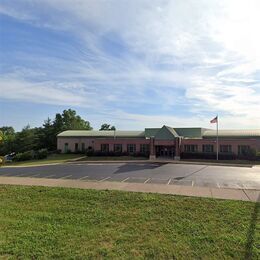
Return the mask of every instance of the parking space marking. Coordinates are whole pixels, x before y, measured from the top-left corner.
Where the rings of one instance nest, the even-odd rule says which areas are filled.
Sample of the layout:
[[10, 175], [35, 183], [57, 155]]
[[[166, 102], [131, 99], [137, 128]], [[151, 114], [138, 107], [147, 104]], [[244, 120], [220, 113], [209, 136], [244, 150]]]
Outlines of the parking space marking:
[[[27, 177], [26, 175], [28, 175], [28, 173], [22, 173], [22, 174], [18, 174], [17, 177]], [[29, 176], [28, 176], [29, 177]]]
[[64, 176], [59, 179], [65, 179], [71, 177], [73, 175], [66, 175], [68, 176]]
[[242, 184], [243, 189], [249, 189], [249, 187], [244, 184]]
[[99, 165], [105, 165], [102, 163], [87, 163], [89, 164], [85, 164], [88, 165], [96, 166]]
[[144, 181], [144, 184], [148, 182], [151, 178], [148, 178], [148, 179]]
[[44, 178], [49, 178], [57, 175], [52, 175], [54, 174], [50, 175], [44, 176]]
[[194, 181], [192, 181], [192, 188], [194, 185]]
[[79, 178], [79, 180], [83, 180], [88, 178], [90, 176], [86, 176]]
[[31, 177], [35, 177], [41, 175], [39, 174], [35, 174], [33, 175], [29, 176]]
[[127, 178], [121, 181], [122, 182], [128, 181], [127, 180], [131, 177], [127, 177]]
[[171, 177], [167, 183], [167, 185], [169, 185], [171, 181]]
[[110, 176], [105, 178], [104, 178], [98, 181], [98, 182], [102, 182], [111, 178]]

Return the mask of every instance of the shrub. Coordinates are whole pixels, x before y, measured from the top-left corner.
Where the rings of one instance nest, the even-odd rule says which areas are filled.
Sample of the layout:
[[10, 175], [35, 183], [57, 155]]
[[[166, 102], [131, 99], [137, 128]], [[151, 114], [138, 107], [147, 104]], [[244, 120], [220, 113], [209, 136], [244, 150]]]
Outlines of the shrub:
[[25, 152], [16, 154], [13, 159], [15, 161], [23, 161], [30, 160], [34, 158], [34, 151], [27, 151]]
[[37, 151], [35, 155], [35, 158], [38, 159], [43, 159], [47, 158], [48, 154], [48, 150], [46, 149], [41, 149]]
[[2, 166], [3, 165], [5, 161], [4, 157], [0, 156], [0, 166]]
[[[199, 152], [195, 153], [183, 152], [181, 154], [181, 159], [216, 159], [216, 153], [205, 153]], [[233, 153], [219, 153], [219, 160], [234, 160], [238, 157]]]

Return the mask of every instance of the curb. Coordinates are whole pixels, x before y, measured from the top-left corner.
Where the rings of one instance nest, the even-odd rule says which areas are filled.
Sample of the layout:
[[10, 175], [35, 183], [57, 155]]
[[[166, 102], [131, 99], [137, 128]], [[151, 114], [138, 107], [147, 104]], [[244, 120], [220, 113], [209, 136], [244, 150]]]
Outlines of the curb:
[[18, 177], [0, 177], [0, 184], [5, 185], [12, 185], [35, 186], [60, 187], [71, 188], [87, 189], [104, 190], [118, 190], [130, 192], [156, 193], [163, 194], [179, 195], [183, 196], [196, 197], [202, 197], [218, 199], [238, 200], [256, 202], [260, 201], [260, 190], [250, 190], [240, 189], [199, 187], [195, 187], [176, 185], [170, 185], [166, 186], [161, 184], [148, 184], [120, 182], [110, 182], [106, 181], [102, 182], [70, 180], [66, 179], [57, 179]]

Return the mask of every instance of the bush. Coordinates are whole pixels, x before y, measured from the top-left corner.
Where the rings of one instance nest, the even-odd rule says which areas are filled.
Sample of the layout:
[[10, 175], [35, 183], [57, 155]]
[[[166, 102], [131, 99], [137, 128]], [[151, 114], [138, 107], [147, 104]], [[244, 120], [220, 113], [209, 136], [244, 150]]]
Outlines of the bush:
[[4, 157], [0, 156], [0, 166], [2, 166], [3, 165], [5, 161]]
[[16, 154], [13, 159], [15, 161], [24, 161], [33, 159], [35, 154], [34, 155], [34, 151], [27, 151], [25, 152]]
[[101, 156], [99, 157], [105, 156], [114, 157], [125, 156], [142, 157], [149, 157], [149, 153], [144, 153], [138, 152], [131, 154], [130, 154], [127, 152], [115, 152], [111, 151], [107, 152], [99, 151], [95, 151], [92, 149], [86, 151], [86, 155], [90, 157], [93, 156]]
[[48, 154], [48, 150], [46, 149], [41, 149], [37, 151], [35, 155], [35, 158], [38, 159], [43, 159], [47, 158]]
[[[216, 159], [216, 153], [205, 153], [199, 152], [195, 153], [183, 152], [181, 154], [181, 159]], [[233, 160], [237, 159], [237, 156], [233, 153], [219, 153], [219, 160]]]

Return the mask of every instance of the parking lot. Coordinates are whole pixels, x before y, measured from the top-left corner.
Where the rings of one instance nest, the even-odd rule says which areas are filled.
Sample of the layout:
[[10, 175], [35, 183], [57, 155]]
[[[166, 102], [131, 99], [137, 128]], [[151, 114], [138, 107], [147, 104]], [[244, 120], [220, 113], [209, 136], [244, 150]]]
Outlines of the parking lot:
[[151, 183], [169, 185], [179, 185], [212, 187], [223, 188], [260, 189], [260, 167], [238, 167], [218, 166], [198, 165], [182, 164], [160, 163], [119, 163], [78, 163], [40, 166], [24, 167], [6, 167], [0, 168], [0, 176], [32, 177], [32, 178], [77, 179], [83, 181], [96, 181], [100, 182], [107, 181], [128, 182], [137, 183]]

